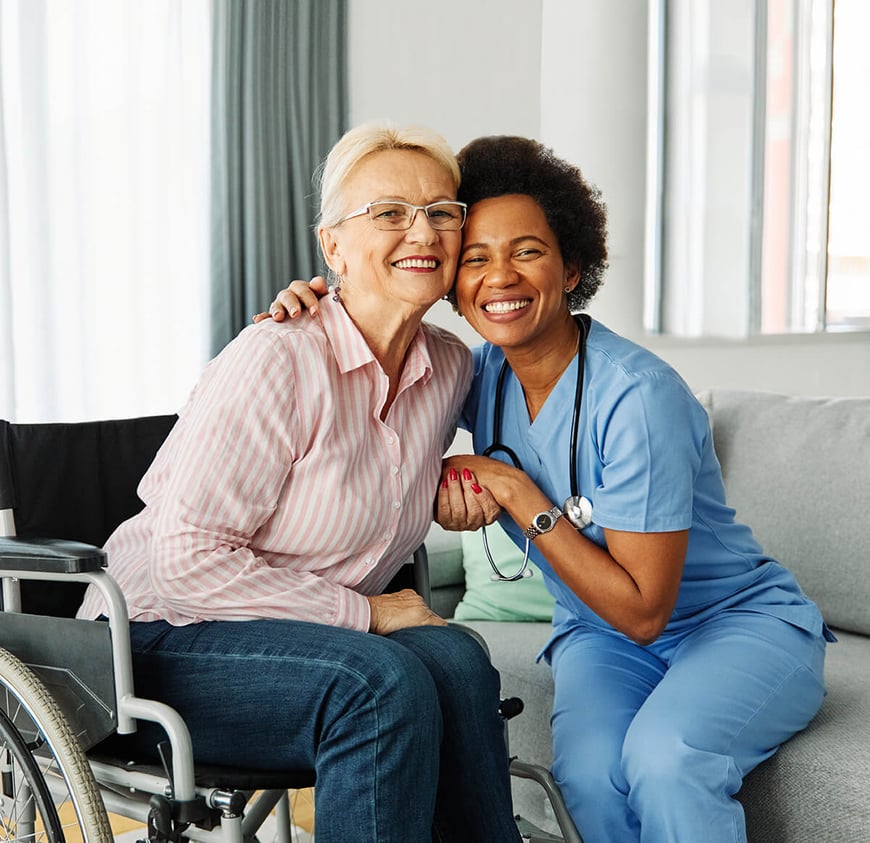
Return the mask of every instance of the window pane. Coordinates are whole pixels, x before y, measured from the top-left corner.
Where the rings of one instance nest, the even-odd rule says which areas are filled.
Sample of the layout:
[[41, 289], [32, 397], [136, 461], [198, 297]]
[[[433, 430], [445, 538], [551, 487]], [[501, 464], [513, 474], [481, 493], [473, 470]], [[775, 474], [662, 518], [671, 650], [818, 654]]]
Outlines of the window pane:
[[867, 93], [870, 88], [870, 51], [867, 46], [867, 34], [870, 30], [870, 5], [864, 0], [836, 0], [834, 11], [834, 61], [831, 138], [831, 167], [827, 294], [826, 300], [827, 324], [830, 329], [870, 328], [870, 215], [866, 209], [870, 191], [870, 110], [867, 106]]

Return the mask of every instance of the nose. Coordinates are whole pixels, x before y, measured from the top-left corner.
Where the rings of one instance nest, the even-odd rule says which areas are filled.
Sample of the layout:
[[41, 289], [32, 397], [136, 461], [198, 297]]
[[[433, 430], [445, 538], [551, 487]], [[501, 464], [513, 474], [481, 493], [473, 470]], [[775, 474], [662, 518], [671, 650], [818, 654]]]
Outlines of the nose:
[[426, 243], [434, 242], [438, 236], [437, 232], [432, 226], [424, 209], [418, 208], [413, 211], [414, 216], [412, 218], [410, 227], [406, 230], [406, 236], [411, 242]]
[[496, 287], [506, 287], [517, 283], [519, 275], [511, 261], [493, 257], [487, 267], [486, 280], [489, 285]]

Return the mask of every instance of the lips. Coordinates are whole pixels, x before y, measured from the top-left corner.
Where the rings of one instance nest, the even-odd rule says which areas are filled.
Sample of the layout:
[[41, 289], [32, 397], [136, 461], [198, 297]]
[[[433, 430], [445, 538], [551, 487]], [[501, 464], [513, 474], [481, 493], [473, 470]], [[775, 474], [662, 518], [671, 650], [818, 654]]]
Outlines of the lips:
[[484, 312], [495, 314], [514, 312], [525, 308], [531, 303], [531, 299], [523, 299], [519, 300], [513, 299], [512, 300], [496, 301], [489, 302], [483, 305]]
[[414, 270], [436, 270], [440, 263], [436, 258], [421, 258], [413, 257], [399, 260], [393, 263], [396, 268]]

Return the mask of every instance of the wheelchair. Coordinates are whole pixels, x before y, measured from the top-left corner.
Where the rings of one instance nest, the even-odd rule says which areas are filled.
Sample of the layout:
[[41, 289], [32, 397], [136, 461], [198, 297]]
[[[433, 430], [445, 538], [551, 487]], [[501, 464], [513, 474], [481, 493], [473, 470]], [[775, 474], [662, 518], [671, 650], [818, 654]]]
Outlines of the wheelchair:
[[[168, 415], [134, 419], [66, 424], [13, 424], [0, 420], [0, 572], [3, 610], [0, 614], [0, 840], [105, 843], [114, 839], [107, 811], [142, 824], [141, 839], [154, 843], [219, 840], [228, 843], [256, 843], [267, 821], [275, 840], [290, 843], [296, 839], [288, 793], [316, 785], [315, 770], [290, 770], [278, 773], [195, 763], [188, 728], [174, 708], [135, 694], [126, 602], [107, 570], [102, 546], [116, 526], [142, 509], [135, 488], [178, 417]], [[550, 835], [517, 818], [523, 839], [536, 843], [582, 843], [548, 770], [512, 759], [511, 774], [538, 781], [549, 796], [562, 836]], [[106, 754], [106, 738], [132, 733], [143, 720], [158, 724], [167, 738], [156, 747], [160, 761]], [[427, 598], [429, 587], [425, 546], [421, 546], [400, 573], [396, 587], [412, 586]], [[108, 622], [74, 619], [87, 585], [97, 586], [107, 605]], [[508, 718], [522, 708], [518, 700], [502, 701], [501, 716]]]

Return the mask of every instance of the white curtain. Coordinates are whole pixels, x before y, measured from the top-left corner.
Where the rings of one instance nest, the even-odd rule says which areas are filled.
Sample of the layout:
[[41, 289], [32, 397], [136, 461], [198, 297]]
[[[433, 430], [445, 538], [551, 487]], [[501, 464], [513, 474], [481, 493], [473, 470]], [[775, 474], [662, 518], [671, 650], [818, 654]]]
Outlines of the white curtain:
[[0, 417], [25, 422], [121, 417], [175, 411], [184, 400], [207, 358], [208, 298], [210, 13], [208, 0], [1, 0], [0, 17]]

